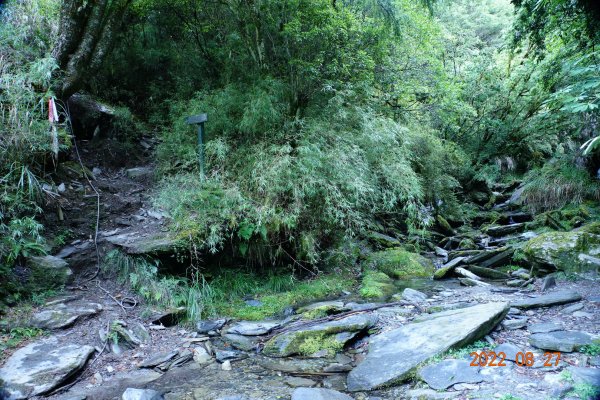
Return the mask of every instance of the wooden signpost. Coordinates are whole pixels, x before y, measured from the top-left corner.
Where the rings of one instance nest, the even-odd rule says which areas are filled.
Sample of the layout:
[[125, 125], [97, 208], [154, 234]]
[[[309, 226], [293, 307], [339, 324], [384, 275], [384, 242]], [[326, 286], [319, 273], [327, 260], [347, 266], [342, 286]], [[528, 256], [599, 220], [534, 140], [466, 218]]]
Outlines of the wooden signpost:
[[198, 114], [200, 115], [191, 116], [187, 118], [186, 123], [192, 125], [198, 125], [198, 139], [199, 155], [199, 159], [200, 173], [201, 179], [204, 179], [205, 174], [204, 157], [204, 145], [203, 141], [204, 131], [204, 123], [207, 122], [207, 114]]

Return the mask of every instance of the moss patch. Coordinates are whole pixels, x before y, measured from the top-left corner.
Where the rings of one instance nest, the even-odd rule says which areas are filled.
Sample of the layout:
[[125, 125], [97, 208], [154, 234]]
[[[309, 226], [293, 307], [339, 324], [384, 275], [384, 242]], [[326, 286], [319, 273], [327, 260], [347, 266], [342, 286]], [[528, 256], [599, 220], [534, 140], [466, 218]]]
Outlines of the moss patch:
[[407, 251], [401, 248], [391, 249], [372, 253], [366, 260], [367, 266], [371, 266], [380, 271], [393, 278], [400, 279], [408, 279], [418, 277], [427, 277], [432, 275], [435, 269], [433, 263], [421, 255]]
[[382, 299], [392, 294], [395, 289], [392, 279], [384, 273], [379, 271], [368, 270], [363, 273], [362, 283], [359, 292], [361, 296], [366, 299]]

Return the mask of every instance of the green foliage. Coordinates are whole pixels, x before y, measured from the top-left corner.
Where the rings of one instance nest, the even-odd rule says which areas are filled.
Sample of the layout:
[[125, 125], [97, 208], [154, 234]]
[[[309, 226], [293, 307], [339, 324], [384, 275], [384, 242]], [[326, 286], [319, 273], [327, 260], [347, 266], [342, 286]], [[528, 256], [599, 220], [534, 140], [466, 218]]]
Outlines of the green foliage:
[[596, 356], [600, 355], [600, 343], [593, 343], [595, 344], [585, 345], [583, 346], [578, 350], [582, 353], [591, 356]]
[[16, 327], [10, 329], [6, 331], [0, 331], [0, 362], [5, 358], [5, 352], [10, 349], [17, 347], [27, 340], [35, 338], [43, 334], [45, 332], [42, 330], [37, 328], [25, 327]]

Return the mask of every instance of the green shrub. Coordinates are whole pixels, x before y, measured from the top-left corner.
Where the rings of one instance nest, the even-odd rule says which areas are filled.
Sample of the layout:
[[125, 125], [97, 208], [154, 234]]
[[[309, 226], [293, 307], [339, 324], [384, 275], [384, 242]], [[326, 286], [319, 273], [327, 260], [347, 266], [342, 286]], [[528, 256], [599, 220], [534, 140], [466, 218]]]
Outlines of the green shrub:
[[600, 199], [600, 182], [594, 181], [585, 169], [574, 166], [569, 160], [563, 158], [547, 163], [541, 168], [532, 170], [525, 177], [525, 188], [523, 194], [523, 200], [533, 212], [537, 212], [561, 208], [568, 204], [578, 205], [588, 199], [592, 200], [596, 200]]

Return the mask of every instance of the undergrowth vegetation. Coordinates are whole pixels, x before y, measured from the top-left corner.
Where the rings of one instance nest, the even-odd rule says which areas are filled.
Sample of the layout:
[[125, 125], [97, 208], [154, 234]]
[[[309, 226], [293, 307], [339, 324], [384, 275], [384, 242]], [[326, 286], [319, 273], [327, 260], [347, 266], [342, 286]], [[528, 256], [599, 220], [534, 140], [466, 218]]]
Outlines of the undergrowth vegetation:
[[[190, 278], [184, 278], [160, 272], [160, 262], [142, 257], [129, 256], [115, 250], [108, 254], [103, 263], [103, 269], [116, 275], [121, 283], [128, 283], [133, 290], [151, 304], [165, 308], [186, 307], [188, 320], [192, 321], [222, 315], [250, 320], [257, 320], [276, 315], [283, 315], [286, 308], [304, 304], [314, 300], [333, 296], [351, 288], [354, 282], [350, 272], [325, 274], [316, 277], [311, 280], [298, 280], [292, 275], [273, 270], [269, 273], [260, 274], [250, 269], [230, 268], [217, 271], [207, 271], [203, 274], [189, 273]], [[247, 299], [257, 300], [257, 304], [246, 304]]]

